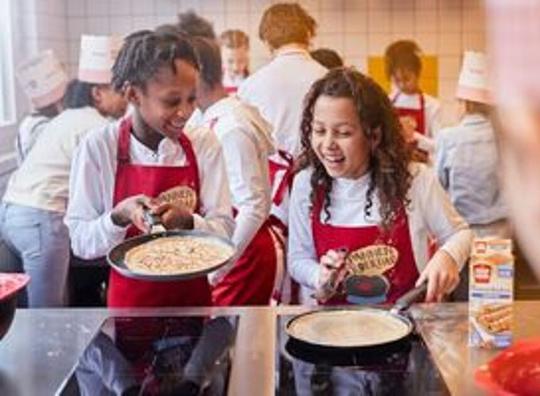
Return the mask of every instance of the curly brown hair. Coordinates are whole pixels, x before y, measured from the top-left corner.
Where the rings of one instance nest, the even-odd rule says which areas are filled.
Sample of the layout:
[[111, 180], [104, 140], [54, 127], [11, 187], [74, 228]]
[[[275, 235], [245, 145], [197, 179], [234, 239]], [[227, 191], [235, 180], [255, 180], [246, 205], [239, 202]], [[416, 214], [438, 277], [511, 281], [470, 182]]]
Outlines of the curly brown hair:
[[273, 49], [277, 49], [287, 44], [298, 43], [308, 45], [315, 32], [317, 25], [316, 21], [297, 3], [278, 3], [271, 6], [264, 12], [259, 25], [259, 36], [262, 41], [267, 43]]
[[300, 170], [312, 166], [311, 187], [310, 199], [313, 206], [321, 191], [324, 195], [324, 209], [327, 221], [329, 219], [330, 195], [333, 179], [328, 173], [311, 146], [312, 129], [314, 105], [321, 95], [337, 98], [350, 98], [354, 102], [363, 132], [368, 140], [380, 139], [371, 152], [369, 172], [370, 176], [369, 186], [366, 195], [365, 216], [370, 217], [373, 204], [373, 195], [376, 191], [380, 204], [381, 228], [388, 230], [392, 224], [398, 211], [409, 204], [408, 193], [413, 177], [409, 169], [411, 153], [401, 133], [399, 120], [384, 90], [370, 78], [351, 68], [344, 67], [331, 70], [325, 76], [314, 83], [305, 98], [301, 126], [301, 143], [302, 151], [298, 163]]

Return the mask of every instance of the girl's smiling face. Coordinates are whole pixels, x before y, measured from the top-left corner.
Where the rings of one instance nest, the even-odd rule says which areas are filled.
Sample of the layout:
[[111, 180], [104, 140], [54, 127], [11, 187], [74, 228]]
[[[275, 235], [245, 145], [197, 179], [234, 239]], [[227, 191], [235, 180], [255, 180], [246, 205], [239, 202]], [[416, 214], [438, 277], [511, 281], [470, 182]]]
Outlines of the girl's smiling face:
[[180, 59], [174, 60], [175, 70], [169, 67], [161, 67], [154, 77], [147, 82], [144, 89], [136, 87], [134, 92], [133, 101], [145, 123], [153, 130], [168, 138], [177, 139], [195, 108], [195, 94], [198, 72], [190, 63]]
[[313, 119], [311, 137], [311, 146], [319, 160], [323, 165], [329, 175], [334, 178], [341, 178], [356, 179], [367, 173], [369, 168], [372, 143], [367, 138], [361, 125], [357, 110], [352, 99], [343, 97], [334, 97], [322, 95], [317, 98], [313, 108]]

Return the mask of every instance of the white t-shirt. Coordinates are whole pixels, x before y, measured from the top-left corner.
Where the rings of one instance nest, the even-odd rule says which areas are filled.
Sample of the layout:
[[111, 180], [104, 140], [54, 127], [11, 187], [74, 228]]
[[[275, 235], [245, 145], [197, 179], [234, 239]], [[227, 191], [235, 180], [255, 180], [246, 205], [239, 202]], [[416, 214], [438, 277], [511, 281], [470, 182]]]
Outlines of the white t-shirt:
[[[120, 121], [91, 131], [81, 143], [73, 160], [70, 184], [70, 199], [65, 219], [65, 223], [69, 228], [73, 251], [78, 256], [85, 259], [90, 259], [104, 256], [110, 248], [124, 240], [128, 228], [116, 226], [111, 220], [117, 163], [117, 152]], [[230, 239], [234, 228], [230, 199], [221, 148], [214, 134], [202, 128], [185, 131], [193, 147], [197, 160], [200, 183], [200, 215], [194, 214], [194, 229], [208, 231]], [[184, 151], [178, 142], [165, 138], [160, 142], [157, 152], [153, 151], [132, 137], [130, 141], [129, 153], [132, 163], [143, 165], [182, 166], [186, 164], [187, 159]]]

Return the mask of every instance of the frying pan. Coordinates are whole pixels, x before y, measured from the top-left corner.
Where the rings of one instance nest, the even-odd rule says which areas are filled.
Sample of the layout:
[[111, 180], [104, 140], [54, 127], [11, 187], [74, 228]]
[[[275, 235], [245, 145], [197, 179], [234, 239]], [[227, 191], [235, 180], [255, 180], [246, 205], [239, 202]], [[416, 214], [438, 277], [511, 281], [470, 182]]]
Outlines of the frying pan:
[[[399, 350], [407, 340], [413, 331], [414, 327], [410, 318], [402, 313], [414, 302], [418, 300], [427, 290], [427, 282], [411, 290], [398, 299], [395, 304], [390, 310], [372, 307], [353, 307], [312, 311], [295, 316], [286, 325], [285, 330], [289, 338], [286, 347], [289, 351], [292, 347], [293, 352], [307, 352], [333, 354], [352, 352], [387, 352]], [[393, 335], [384, 335], [383, 331], [377, 332], [376, 326], [371, 333], [379, 335], [369, 340], [360, 338], [346, 341], [335, 338], [318, 338], [317, 329], [327, 320], [330, 328], [335, 328], [341, 324], [346, 326], [348, 321], [355, 318], [368, 322], [370, 320], [382, 329], [387, 327], [399, 330]]]
[[[125, 240], [111, 249], [107, 255], [107, 261], [114, 269], [124, 276], [140, 280], [153, 281], [170, 281], [183, 280], [203, 276], [227, 264], [234, 255], [235, 251], [233, 244], [229, 240], [203, 231], [193, 230], [169, 230], [167, 231], [155, 232], [130, 238]], [[126, 253], [131, 249], [157, 239], [174, 237], [185, 236], [202, 238], [210, 242], [227, 246], [231, 251], [229, 257], [216, 265], [199, 270], [195, 270], [178, 274], [150, 274], [134, 272], [128, 268], [125, 262]]]

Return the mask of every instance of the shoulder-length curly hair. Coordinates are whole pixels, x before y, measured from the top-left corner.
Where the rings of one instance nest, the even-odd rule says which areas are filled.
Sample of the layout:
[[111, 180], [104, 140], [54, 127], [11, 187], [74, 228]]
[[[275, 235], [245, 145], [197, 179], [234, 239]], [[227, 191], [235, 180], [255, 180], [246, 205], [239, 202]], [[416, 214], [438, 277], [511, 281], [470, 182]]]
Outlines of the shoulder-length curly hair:
[[328, 174], [311, 146], [314, 106], [318, 98], [323, 95], [338, 98], [350, 98], [355, 105], [362, 129], [368, 141], [373, 141], [369, 166], [370, 178], [364, 210], [365, 216], [370, 217], [373, 204], [373, 194], [376, 193], [380, 203], [381, 227], [388, 230], [400, 209], [409, 204], [408, 194], [412, 181], [412, 175], [409, 169], [411, 154], [401, 133], [400, 124], [391, 103], [383, 89], [370, 78], [351, 68], [338, 68], [332, 70], [313, 84], [305, 99], [301, 125], [301, 142], [302, 152], [298, 162], [300, 169], [310, 167], [314, 170], [311, 179], [312, 192], [310, 196], [312, 207], [322, 192], [324, 199], [323, 205], [327, 220], [329, 219], [330, 195], [333, 179]]

